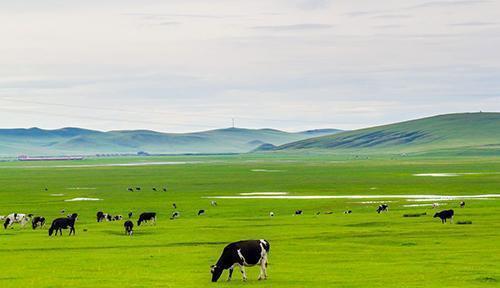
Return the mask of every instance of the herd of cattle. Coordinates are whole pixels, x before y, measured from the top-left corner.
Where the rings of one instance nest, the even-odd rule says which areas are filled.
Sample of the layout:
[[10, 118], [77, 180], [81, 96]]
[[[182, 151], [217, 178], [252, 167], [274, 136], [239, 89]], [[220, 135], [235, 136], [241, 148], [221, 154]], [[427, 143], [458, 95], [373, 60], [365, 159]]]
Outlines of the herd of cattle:
[[[231, 279], [234, 267], [238, 266], [242, 274], [243, 280], [247, 279], [244, 267], [249, 266], [260, 265], [260, 274], [258, 280], [267, 279], [267, 259], [270, 248], [270, 245], [268, 241], [262, 239], [258, 240], [247, 240], [231, 243], [224, 248], [222, 253], [216, 264], [211, 266], [212, 282], [216, 282], [220, 277], [224, 270], [229, 270], [228, 282]], [[35, 216], [31, 214], [13, 213], [6, 216], [0, 216], [0, 220], [5, 220], [4, 227], [6, 229], [17, 223], [24, 227], [27, 223], [31, 222], [33, 230], [44, 226], [46, 219], [42, 216]], [[78, 217], [78, 213], [72, 213], [66, 217], [62, 217], [54, 219], [48, 231], [49, 236], [56, 235], [62, 235], [62, 229], [69, 229], [69, 235], [75, 235], [75, 223]], [[157, 215], [155, 212], [145, 212], [140, 214], [136, 224], [139, 226], [143, 223], [150, 223], [155, 224]], [[99, 211], [95, 214], [97, 222], [110, 221], [118, 221], [123, 219], [122, 215], [113, 215]], [[454, 215], [454, 210], [450, 209], [435, 213], [434, 218], [440, 218], [443, 224], [449, 218], [451, 223]], [[134, 224], [131, 220], [133, 213], [129, 211], [128, 218], [123, 225], [126, 235], [133, 235]], [[376, 210], [377, 213], [387, 212], [390, 207], [386, 204], [380, 204]], [[172, 214], [171, 219], [176, 219], [180, 215], [177, 211]], [[303, 210], [296, 210], [294, 215], [303, 215]], [[206, 212], [203, 209], [198, 211], [198, 216], [202, 215]], [[461, 201], [460, 205], [461, 209], [465, 206], [465, 202]], [[352, 210], [346, 210], [343, 214], [351, 214]], [[211, 201], [211, 206], [217, 206], [216, 201]], [[178, 206], [173, 203], [174, 210]], [[270, 216], [274, 216], [274, 212], [270, 212]], [[330, 211], [323, 214], [333, 214]], [[318, 211], [317, 215], [321, 214]]]

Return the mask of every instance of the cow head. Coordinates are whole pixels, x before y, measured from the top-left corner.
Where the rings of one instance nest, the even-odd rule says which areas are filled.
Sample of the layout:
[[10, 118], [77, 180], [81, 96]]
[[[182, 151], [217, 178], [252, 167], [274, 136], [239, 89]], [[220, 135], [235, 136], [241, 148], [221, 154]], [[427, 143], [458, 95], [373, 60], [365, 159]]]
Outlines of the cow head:
[[433, 217], [434, 218], [436, 218], [440, 216], [439, 213], [435, 213]]
[[137, 226], [141, 226], [140, 225], [142, 221], [142, 219], [139, 219], [137, 222]]
[[215, 265], [213, 265], [211, 266], [212, 282], [217, 282], [217, 281], [220, 277], [221, 276], [224, 269]]

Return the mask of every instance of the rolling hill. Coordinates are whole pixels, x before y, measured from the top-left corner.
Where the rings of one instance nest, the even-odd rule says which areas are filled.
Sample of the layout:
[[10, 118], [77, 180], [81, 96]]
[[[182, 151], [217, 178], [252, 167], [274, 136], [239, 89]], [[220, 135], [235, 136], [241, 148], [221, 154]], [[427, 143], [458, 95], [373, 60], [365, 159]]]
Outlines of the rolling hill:
[[312, 137], [333, 134], [341, 131], [334, 129], [323, 129], [292, 133], [271, 129], [252, 129], [230, 128], [191, 133], [162, 133], [148, 130], [116, 131], [105, 132], [78, 128], [65, 128], [54, 130], [45, 130], [37, 128], [27, 129], [0, 129], [0, 156], [35, 155], [39, 156], [52, 155], [64, 155], [108, 153], [136, 153], [140, 151], [145, 151], [149, 153], [169, 153], [173, 154], [186, 153], [236, 153], [247, 152], [265, 144], [279, 145]]
[[399, 153], [441, 151], [470, 151], [474, 150], [479, 153], [486, 153], [493, 151], [500, 152], [500, 113], [463, 113], [459, 114], [448, 114], [387, 125], [339, 133], [334, 135], [312, 138], [282, 145], [274, 148], [273, 151], [310, 150], [322, 150], [343, 152], [378, 153]]

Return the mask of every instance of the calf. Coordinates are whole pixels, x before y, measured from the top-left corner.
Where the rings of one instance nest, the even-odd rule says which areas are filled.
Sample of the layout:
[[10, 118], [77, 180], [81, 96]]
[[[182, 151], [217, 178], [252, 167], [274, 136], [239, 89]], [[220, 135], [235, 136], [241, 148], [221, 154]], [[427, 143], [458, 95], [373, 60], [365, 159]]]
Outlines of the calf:
[[217, 282], [224, 270], [229, 269], [228, 281], [230, 281], [233, 273], [234, 266], [239, 266], [244, 282], [247, 279], [244, 266], [253, 266], [259, 264], [261, 269], [258, 280], [267, 279], [267, 258], [270, 248], [268, 241], [264, 240], [245, 240], [243, 241], [235, 242], [230, 244], [225, 247], [219, 259], [216, 264], [211, 266], [212, 282]]
[[137, 225], [140, 226], [142, 222], [146, 222], [151, 221], [155, 224], [156, 220], [156, 213], [154, 212], [145, 212], [141, 214], [137, 222]]
[[39, 227], [43, 227], [45, 223], [45, 218], [40, 216], [37, 216], [32, 219], [32, 226], [33, 230]]
[[434, 214], [433, 218], [440, 218], [443, 224], [446, 222], [446, 219], [450, 219], [450, 223], [452, 223], [453, 218], [454, 214], [454, 212], [451, 208], [450, 210], [444, 210], [440, 212]]
[[[63, 218], [58, 218], [54, 220], [53, 221], [51, 226], [48, 232], [51, 237], [53, 233], [56, 236], [58, 231], [62, 237], [62, 230], [70, 228], [69, 236], [71, 234], [75, 235], [75, 230], [74, 225], [78, 215], [75, 213], [70, 216], [71, 217]], [[54, 233], [55, 230], [55, 234]]]
[[124, 223], [125, 233], [126, 234], [130, 236], [133, 234], [133, 222], [129, 220], [128, 220]]
[[205, 214], [205, 210], [201, 209], [200, 211], [199, 209], [197, 216], [199, 216]]
[[170, 220], [173, 220], [179, 217], [180, 215], [180, 213], [176, 211], [174, 212], [173, 212], [170, 218]]
[[388, 205], [386, 204], [382, 204], [380, 205], [379, 205], [376, 211], [380, 214], [382, 212], [387, 212], [388, 210]]

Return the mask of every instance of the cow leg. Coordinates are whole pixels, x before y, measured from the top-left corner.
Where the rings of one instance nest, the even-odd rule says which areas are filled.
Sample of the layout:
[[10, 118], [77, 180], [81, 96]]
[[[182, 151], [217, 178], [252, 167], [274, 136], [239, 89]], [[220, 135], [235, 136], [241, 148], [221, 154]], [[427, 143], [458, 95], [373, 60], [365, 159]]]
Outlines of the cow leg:
[[453, 215], [450, 219], [450, 224], [453, 224]]
[[239, 264], [238, 264], [240, 268], [241, 274], [242, 272], [242, 277], [243, 281], [247, 281], [247, 278], [245, 270], [243, 265]]
[[232, 276], [234, 268], [234, 265], [230, 267], [228, 272], [229, 272], [227, 281], [231, 281]]
[[267, 261], [266, 257], [263, 257], [260, 264], [260, 272], [258, 280], [267, 279], [267, 274], [266, 270], [267, 266]]

